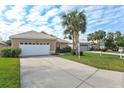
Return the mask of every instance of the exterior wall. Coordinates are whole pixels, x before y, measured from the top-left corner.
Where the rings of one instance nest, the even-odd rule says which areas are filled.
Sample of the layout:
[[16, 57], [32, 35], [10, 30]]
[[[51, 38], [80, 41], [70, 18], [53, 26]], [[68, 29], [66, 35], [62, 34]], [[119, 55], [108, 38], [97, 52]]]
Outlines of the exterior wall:
[[61, 43], [57, 42], [56, 47], [59, 47], [61, 49], [68, 47], [68, 44], [66, 43]]
[[60, 49], [62, 49], [68, 47], [68, 44], [66, 43], [60, 43]]
[[19, 44], [22, 43], [49, 43], [50, 45], [50, 49], [51, 53], [55, 53], [56, 47], [56, 40], [52, 40], [42, 39], [36, 40], [38, 39], [13, 39], [15, 38], [11, 39], [12, 44], [11, 47], [14, 48], [19, 48]]

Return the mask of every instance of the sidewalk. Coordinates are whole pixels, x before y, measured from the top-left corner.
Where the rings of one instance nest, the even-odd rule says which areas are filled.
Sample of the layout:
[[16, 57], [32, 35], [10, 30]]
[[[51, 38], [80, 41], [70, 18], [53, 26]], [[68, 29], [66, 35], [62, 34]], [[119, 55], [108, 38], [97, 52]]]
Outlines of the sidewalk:
[[[106, 52], [102, 52], [102, 55], [103, 54], [116, 55], [120, 56], [120, 55], [124, 56], [124, 53], [120, 53], [122, 54], [118, 53]], [[101, 52], [102, 51], [87, 51], [87, 53], [96, 53], [100, 54]]]

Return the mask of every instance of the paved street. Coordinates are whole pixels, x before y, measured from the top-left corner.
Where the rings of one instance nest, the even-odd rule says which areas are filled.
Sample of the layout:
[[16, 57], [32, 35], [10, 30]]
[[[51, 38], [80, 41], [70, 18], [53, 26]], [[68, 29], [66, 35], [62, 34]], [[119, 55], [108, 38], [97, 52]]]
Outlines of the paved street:
[[20, 58], [21, 70], [21, 87], [24, 88], [86, 88], [106, 87], [124, 87], [124, 73], [122, 72], [117, 72], [104, 70], [100, 70], [83, 64], [77, 63], [72, 61], [57, 57], [53, 56], [42, 56], [40, 57], [34, 57]]

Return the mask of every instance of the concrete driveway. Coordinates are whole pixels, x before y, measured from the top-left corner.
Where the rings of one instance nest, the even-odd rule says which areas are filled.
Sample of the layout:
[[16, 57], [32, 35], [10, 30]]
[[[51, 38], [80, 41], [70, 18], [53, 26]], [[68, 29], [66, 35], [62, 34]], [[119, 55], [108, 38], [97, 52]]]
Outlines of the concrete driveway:
[[104, 70], [100, 70], [83, 64], [77, 63], [72, 61], [57, 57], [53, 56], [43, 56], [41, 57], [36, 57], [20, 58], [21, 70], [21, 87], [24, 88], [80, 88], [105, 87], [124, 87], [124, 73], [122, 72], [117, 72]]

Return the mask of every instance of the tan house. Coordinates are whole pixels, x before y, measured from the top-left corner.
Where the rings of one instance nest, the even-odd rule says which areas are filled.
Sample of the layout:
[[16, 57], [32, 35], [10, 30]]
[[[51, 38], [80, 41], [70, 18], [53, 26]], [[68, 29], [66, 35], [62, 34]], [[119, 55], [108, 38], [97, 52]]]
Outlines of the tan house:
[[58, 48], [59, 47], [61, 49], [65, 48], [69, 46], [70, 42], [67, 41], [59, 38], [57, 38], [57, 44], [56, 42]]
[[67, 46], [69, 44], [67, 43], [63, 43], [61, 39], [58, 40], [55, 36], [50, 35], [44, 32], [28, 31], [30, 32], [25, 32], [23, 33], [10, 36], [11, 42], [11, 47], [14, 48], [21, 48], [22, 52], [21, 54], [22, 56], [37, 55], [43, 55], [54, 54], [56, 51], [57, 46], [59, 45], [59, 47], [63, 48]]

